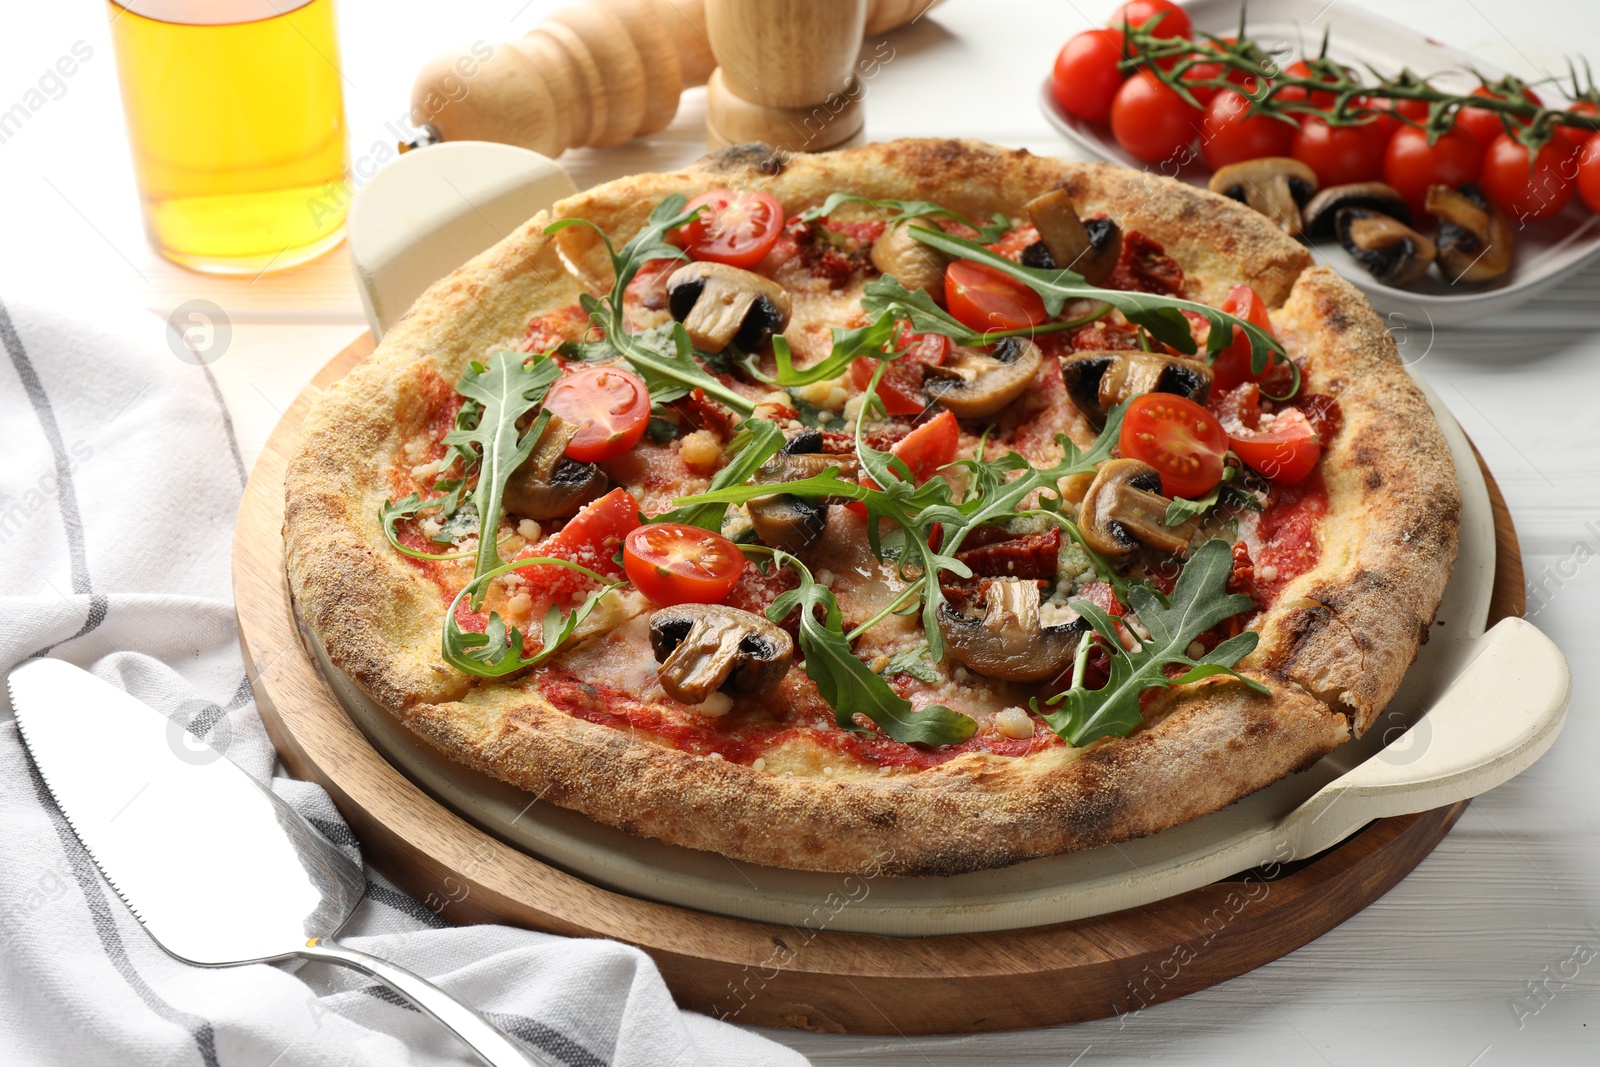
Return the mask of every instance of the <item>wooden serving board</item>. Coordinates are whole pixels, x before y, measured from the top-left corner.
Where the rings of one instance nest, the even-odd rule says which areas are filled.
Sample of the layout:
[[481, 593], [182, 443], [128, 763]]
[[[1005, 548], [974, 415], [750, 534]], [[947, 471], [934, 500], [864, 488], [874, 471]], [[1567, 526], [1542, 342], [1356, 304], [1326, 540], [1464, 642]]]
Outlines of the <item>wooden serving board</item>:
[[[287, 593], [281, 540], [284, 472], [311, 400], [372, 351], [373, 341], [364, 334], [334, 358], [292, 404], [265, 446], [244, 493], [233, 542], [235, 599], [245, 662], [267, 730], [289, 772], [326, 788], [358, 837], [368, 860], [407, 891], [452, 921], [506, 923], [569, 936], [607, 937], [637, 945], [652, 955], [681, 1006], [747, 1024], [838, 1032], [901, 1034], [960, 1033], [1031, 1028], [1127, 1013], [1216, 984], [1281, 957], [1343, 922], [1391, 889], [1433, 849], [1464, 811], [1466, 801], [1415, 815], [1380, 820], [1318, 856], [1270, 871], [1252, 871], [1157, 903], [1080, 921], [1011, 931], [918, 938], [893, 938], [829, 931], [829, 917], [846, 903], [819, 899], [813, 920], [794, 927], [745, 921], [642, 900], [599, 888], [506, 845], [447, 810], [379, 756], [327, 687], [295, 627]], [[1524, 611], [1523, 571], [1515, 530], [1497, 486], [1485, 468], [1498, 545], [1488, 624]]]

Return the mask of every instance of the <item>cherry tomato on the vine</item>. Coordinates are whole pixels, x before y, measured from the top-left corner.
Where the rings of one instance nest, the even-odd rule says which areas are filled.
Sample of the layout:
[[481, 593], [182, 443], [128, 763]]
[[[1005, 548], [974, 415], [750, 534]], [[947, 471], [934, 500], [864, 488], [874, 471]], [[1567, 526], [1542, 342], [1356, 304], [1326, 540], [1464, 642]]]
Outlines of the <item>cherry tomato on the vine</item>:
[[1376, 129], [1366, 126], [1332, 126], [1317, 116], [1305, 116], [1298, 131], [1294, 133], [1289, 154], [1308, 165], [1316, 174], [1321, 187], [1375, 180], [1382, 175], [1386, 143]]
[[[1455, 128], [1468, 130], [1484, 147], [1489, 145], [1506, 130], [1499, 113], [1481, 108], [1462, 107], [1455, 118]], [[1472, 91], [1471, 95], [1499, 100], [1506, 98], [1480, 85]], [[1538, 105], [1542, 103], [1540, 97], [1531, 89], [1523, 89], [1523, 95], [1531, 103]], [[1527, 125], [1522, 120], [1507, 116], [1513, 127]]]
[[[1583, 127], [1571, 125], [1557, 125], [1554, 129], [1554, 137], [1565, 146], [1568, 157], [1575, 157], [1596, 131]], [[1593, 117], [1600, 117], [1600, 106], [1590, 101], [1580, 101], [1567, 108], [1568, 111]]]
[[694, 220], [669, 233], [668, 239], [686, 250], [696, 259], [718, 262], [742, 268], [749, 267], [763, 259], [776, 243], [783, 229], [785, 218], [783, 208], [776, 198], [766, 192], [716, 189], [702, 194], [689, 201], [686, 209], [705, 208]]
[[[1255, 81], [1252, 75], [1217, 61], [1206, 61], [1194, 64], [1183, 74], [1183, 80], [1187, 83], [1207, 81], [1222, 78], [1235, 86], [1245, 86]], [[1190, 91], [1203, 106], [1209, 104], [1220, 90], [1216, 86], [1189, 85]], [[1216, 53], [1215, 47], [1208, 41], [1201, 45], [1195, 57], [1202, 58]], [[1221, 39], [1232, 45], [1236, 39], [1230, 36]]]
[[1539, 221], [1560, 212], [1571, 199], [1573, 188], [1570, 177], [1563, 169], [1567, 165], [1568, 153], [1555, 143], [1548, 143], [1541, 148], [1531, 167], [1528, 149], [1508, 134], [1500, 134], [1490, 145], [1484, 156], [1480, 185], [1490, 200], [1511, 219], [1518, 222]]
[[[903, 328], [897, 344], [910, 347], [903, 355], [887, 364], [876, 391], [888, 414], [897, 416], [918, 415], [926, 408], [927, 402], [922, 390], [923, 371], [925, 367], [941, 365], [949, 352], [950, 339], [940, 334], [908, 334]], [[850, 379], [858, 390], [865, 390], [880, 361], [871, 357], [860, 357], [851, 364]]]
[[623, 543], [624, 568], [628, 577], [644, 596], [656, 604], [667, 606], [684, 603], [718, 603], [730, 593], [744, 569], [745, 559], [739, 548], [726, 538], [696, 526], [671, 523], [654, 523], [640, 526], [629, 533]]
[[1600, 132], [1595, 132], [1573, 158], [1576, 166], [1578, 190], [1584, 202], [1592, 211], [1600, 212]]
[[1482, 161], [1482, 148], [1471, 134], [1462, 129], [1452, 129], [1441, 135], [1435, 144], [1429, 145], [1424, 130], [1412, 127], [1402, 127], [1395, 132], [1388, 144], [1384, 161], [1384, 181], [1400, 192], [1418, 219], [1424, 217], [1424, 205], [1428, 187], [1433, 184], [1444, 184], [1455, 188], [1465, 182], [1478, 180]]
[[1205, 495], [1220, 481], [1229, 439], [1217, 418], [1194, 401], [1173, 394], [1147, 393], [1134, 398], [1127, 407], [1119, 439], [1119, 447], [1124, 455], [1147, 463], [1160, 473], [1163, 491], [1167, 496], [1193, 498]]
[[1119, 29], [1125, 25], [1138, 29], [1159, 16], [1160, 21], [1150, 30], [1160, 38], [1189, 38], [1192, 33], [1192, 23], [1189, 15], [1183, 8], [1169, 0], [1128, 0], [1111, 15], [1108, 25]]
[[1084, 31], [1069, 39], [1057, 55], [1051, 76], [1051, 90], [1056, 103], [1067, 113], [1090, 122], [1104, 122], [1109, 118], [1113, 99], [1126, 78], [1118, 66], [1123, 57], [1124, 42], [1121, 29], [1109, 28]]
[[651, 402], [647, 386], [637, 375], [614, 366], [582, 366], [569, 370], [551, 386], [544, 400], [544, 407], [578, 429], [566, 447], [566, 456], [583, 463], [600, 462], [626, 452], [640, 440], [648, 424]]
[[1148, 71], [1141, 69], [1122, 84], [1113, 101], [1111, 112], [1112, 131], [1119, 144], [1134, 157], [1144, 162], [1159, 163], [1188, 148], [1202, 123], [1202, 114]]
[[[1297, 86], [1290, 86], [1280, 90], [1273, 99], [1284, 102], [1304, 102], [1308, 100], [1308, 90]], [[1304, 61], [1296, 61], [1284, 69], [1283, 73], [1292, 77], [1310, 79], [1314, 77], [1312, 70]], [[1309, 96], [1310, 105], [1320, 108], [1330, 107], [1336, 98], [1334, 92], [1310, 91]], [[1328, 79], [1318, 78], [1319, 83]]]
[[1206, 112], [1201, 135], [1201, 150], [1207, 165], [1214, 170], [1237, 162], [1264, 157], [1287, 155], [1296, 130], [1293, 124], [1262, 114], [1245, 117], [1250, 101], [1240, 93], [1230, 89], [1216, 94]]
[[971, 329], [981, 332], [1020, 329], [1044, 322], [1048, 316], [1041, 298], [1036, 292], [993, 268], [966, 260], [956, 260], [947, 267], [945, 279], [946, 304], [951, 315]]
[[1269, 479], [1280, 484], [1295, 484], [1310, 474], [1321, 454], [1322, 446], [1316, 431], [1303, 412], [1296, 408], [1286, 408], [1279, 411], [1265, 427], [1228, 435], [1231, 447], [1243, 462]]

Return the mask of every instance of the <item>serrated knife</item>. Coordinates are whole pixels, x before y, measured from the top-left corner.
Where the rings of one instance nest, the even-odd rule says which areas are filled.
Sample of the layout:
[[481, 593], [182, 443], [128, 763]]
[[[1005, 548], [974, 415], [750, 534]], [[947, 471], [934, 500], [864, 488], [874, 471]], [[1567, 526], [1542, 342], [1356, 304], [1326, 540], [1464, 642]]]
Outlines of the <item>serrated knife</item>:
[[353, 967], [377, 978], [449, 1028], [486, 1063], [499, 1067], [545, 1064], [466, 1005], [413, 972], [331, 940], [365, 894], [362, 869], [336, 849], [299, 814], [214, 749], [138, 699], [59, 659], [32, 659], [12, 670], [6, 681], [22, 739], [52, 796], [100, 870], [154, 939], [172, 956], [198, 966], [224, 966], [301, 957]]

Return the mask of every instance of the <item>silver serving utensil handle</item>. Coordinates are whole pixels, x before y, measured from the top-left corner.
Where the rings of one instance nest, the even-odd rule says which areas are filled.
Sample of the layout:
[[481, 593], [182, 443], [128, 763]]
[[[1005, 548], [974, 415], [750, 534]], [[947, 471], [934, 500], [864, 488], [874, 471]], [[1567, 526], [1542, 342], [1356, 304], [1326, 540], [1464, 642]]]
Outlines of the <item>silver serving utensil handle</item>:
[[494, 1067], [559, 1067], [554, 1062], [539, 1056], [509, 1037], [472, 1008], [416, 973], [378, 957], [346, 947], [326, 938], [313, 938], [294, 954], [303, 958], [339, 964], [364, 972], [380, 980], [420, 1010], [448, 1028], [485, 1063]]

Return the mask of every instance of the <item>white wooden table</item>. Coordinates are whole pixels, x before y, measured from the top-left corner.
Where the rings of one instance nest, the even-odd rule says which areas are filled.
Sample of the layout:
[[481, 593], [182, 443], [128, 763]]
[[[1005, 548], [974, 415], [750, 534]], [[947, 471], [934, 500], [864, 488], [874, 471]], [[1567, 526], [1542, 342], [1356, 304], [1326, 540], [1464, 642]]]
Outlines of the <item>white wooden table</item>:
[[[1530, 305], [1466, 331], [1433, 333], [1425, 323], [1406, 323], [1405, 349], [1455, 412], [1499, 479], [1519, 528], [1530, 582], [1530, 615], [1562, 645], [1576, 672], [1569, 726], [1553, 752], [1526, 775], [1474, 803], [1447, 841], [1388, 897], [1315, 943], [1243, 978], [1133, 1016], [1055, 1030], [958, 1038], [869, 1038], [772, 1032], [821, 1064], [1176, 1063], [1442, 1064], [1452, 1067], [1600, 1062], [1600, 697], [1587, 673], [1600, 659], [1600, 487], [1595, 400], [1600, 390], [1600, 269], [1591, 269]], [[42, 289], [72, 296], [89, 315], [102, 300], [132, 300], [165, 315], [186, 299], [209, 298], [227, 311], [233, 335], [216, 371], [250, 462], [283, 409], [317, 368], [365, 327], [344, 251], [298, 269], [253, 280], [199, 277], [160, 260], [143, 241], [104, 11], [88, 4], [9, 4], [0, 41], [0, 113], [13, 105], [78, 40], [94, 51], [62, 89], [0, 138], [0, 187], [6, 208], [0, 236], [0, 293]], [[868, 136], [965, 135], [1051, 154], [1071, 154], [1036, 109], [1036, 89], [1061, 41], [1109, 14], [1113, 0], [949, 0], [924, 22], [891, 38], [895, 56], [868, 87]], [[405, 114], [413, 72], [442, 41], [496, 40], [525, 31], [560, 0], [457, 0], [451, 4], [348, 0], [339, 16], [352, 161], [372, 156], [395, 139], [384, 126]], [[1338, 28], [1338, 5], [1358, 2], [1526, 76], [1563, 68], [1564, 54], [1586, 54], [1600, 65], [1600, 16], [1577, 0], [1332, 0], [1325, 20]], [[696, 89], [672, 126], [648, 140], [605, 151], [578, 150], [562, 159], [579, 185], [681, 164], [701, 153], [703, 102]]]

